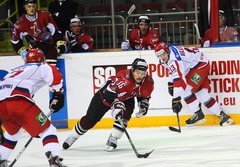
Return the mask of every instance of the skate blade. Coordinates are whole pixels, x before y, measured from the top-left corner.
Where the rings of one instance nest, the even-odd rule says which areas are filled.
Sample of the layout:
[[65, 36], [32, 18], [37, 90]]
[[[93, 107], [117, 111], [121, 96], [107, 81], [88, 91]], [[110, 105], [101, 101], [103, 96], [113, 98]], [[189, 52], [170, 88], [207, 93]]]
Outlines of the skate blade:
[[228, 126], [234, 123], [234, 119], [233, 121], [230, 117], [227, 121], [222, 124], [222, 126]]
[[186, 124], [187, 127], [190, 127], [202, 124], [206, 122], [206, 120], [204, 119], [202, 119], [198, 121], [193, 124]]
[[105, 151], [109, 152], [113, 152], [111, 151], [115, 150], [115, 148], [111, 146], [108, 146], [105, 150]]

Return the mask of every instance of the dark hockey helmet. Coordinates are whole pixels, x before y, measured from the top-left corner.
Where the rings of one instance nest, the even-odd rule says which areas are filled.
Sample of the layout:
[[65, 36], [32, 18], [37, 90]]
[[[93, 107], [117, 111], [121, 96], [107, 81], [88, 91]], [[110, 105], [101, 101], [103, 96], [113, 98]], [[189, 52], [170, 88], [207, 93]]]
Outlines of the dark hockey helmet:
[[27, 63], [36, 62], [44, 62], [45, 60], [45, 56], [42, 50], [38, 48], [31, 48], [26, 55], [26, 61]]
[[169, 49], [167, 44], [163, 42], [161, 42], [158, 44], [157, 45], [155, 49], [155, 53], [157, 57], [164, 53], [165, 52]]
[[29, 3], [33, 3], [37, 4], [37, 1], [35, 0], [24, 0], [23, 6], [24, 5], [25, 5]]
[[148, 16], [146, 15], [141, 15], [138, 19], [138, 24], [141, 22], [147, 23], [149, 25], [150, 24], [150, 20]]
[[132, 71], [135, 71], [137, 69], [143, 71], [147, 71], [148, 67], [147, 63], [144, 59], [138, 58], [136, 58], [132, 64]]

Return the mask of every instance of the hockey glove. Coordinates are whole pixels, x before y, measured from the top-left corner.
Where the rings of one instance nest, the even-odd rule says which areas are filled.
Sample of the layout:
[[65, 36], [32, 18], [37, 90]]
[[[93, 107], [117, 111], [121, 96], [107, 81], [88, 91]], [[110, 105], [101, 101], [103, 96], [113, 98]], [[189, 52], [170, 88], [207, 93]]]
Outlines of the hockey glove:
[[129, 50], [130, 49], [130, 45], [129, 42], [125, 42], [127, 41], [121, 43], [121, 49], [124, 50]]
[[66, 52], [67, 52], [67, 50], [66, 41], [61, 40], [57, 41], [57, 45], [56, 43], [57, 47], [58, 53], [62, 54]]
[[138, 118], [140, 118], [146, 115], [149, 107], [149, 103], [148, 99], [144, 99], [140, 101], [139, 104], [139, 112], [138, 112], [134, 115]]
[[172, 82], [168, 82], [168, 92], [172, 97], [173, 95], [174, 86]]
[[173, 98], [172, 101], [172, 109], [174, 113], [179, 113], [180, 112], [182, 108], [181, 97], [176, 97], [178, 98]]
[[52, 94], [52, 98], [49, 103], [49, 107], [52, 111], [53, 109], [53, 113], [58, 112], [64, 105], [64, 94], [60, 92], [55, 92]]
[[116, 102], [113, 102], [112, 106], [110, 110], [111, 110], [111, 114], [112, 116], [115, 120], [122, 119], [123, 115], [123, 114], [126, 110], [125, 104], [124, 103], [119, 101], [114, 101]]
[[24, 59], [22, 60], [26, 61], [26, 55], [28, 51], [26, 47], [24, 46], [22, 47], [18, 50], [18, 54], [20, 54], [20, 56]]
[[36, 43], [36, 41], [32, 36], [28, 34], [28, 35], [25, 36], [26, 41], [33, 47]]
[[69, 44], [70, 48], [71, 48], [76, 45], [78, 44], [76, 37], [77, 36], [72, 33], [73, 32], [66, 31], [66, 36], [69, 42]]

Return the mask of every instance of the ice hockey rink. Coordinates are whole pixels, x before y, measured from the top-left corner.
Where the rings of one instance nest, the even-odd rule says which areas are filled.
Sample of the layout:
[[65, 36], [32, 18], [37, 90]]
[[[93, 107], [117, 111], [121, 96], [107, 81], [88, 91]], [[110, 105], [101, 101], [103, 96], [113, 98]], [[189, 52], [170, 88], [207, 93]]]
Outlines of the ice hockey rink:
[[[141, 155], [155, 149], [148, 158], [137, 158], [125, 134], [118, 143], [118, 148], [113, 152], [108, 152], [104, 151], [106, 141], [110, 133], [110, 129], [89, 130], [85, 135], [81, 137], [74, 143], [70, 149], [66, 150], [62, 150], [61, 155], [64, 159], [64, 164], [70, 167], [137, 167], [141, 166], [146, 167], [227, 167], [240, 167], [240, 125], [232, 125], [227, 127], [213, 126], [206, 126], [184, 127], [181, 128], [182, 132], [180, 133], [171, 131], [166, 127], [140, 128], [127, 128], [128, 132], [137, 150]], [[23, 153], [14, 166], [19, 167], [47, 167], [48, 163], [44, 153], [40, 139], [34, 138], [32, 142]], [[29, 138], [28, 134], [24, 133], [12, 155], [9, 160], [13, 160], [22, 148]], [[59, 141], [61, 145], [71, 131], [58, 131]]]

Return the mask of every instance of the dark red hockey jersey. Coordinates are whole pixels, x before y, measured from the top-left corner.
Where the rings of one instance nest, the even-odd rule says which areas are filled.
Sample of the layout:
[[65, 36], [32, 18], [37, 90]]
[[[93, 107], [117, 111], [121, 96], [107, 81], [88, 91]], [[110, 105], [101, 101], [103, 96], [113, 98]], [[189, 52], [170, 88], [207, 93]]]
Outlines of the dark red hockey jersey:
[[26, 14], [22, 15], [16, 22], [14, 25], [14, 28], [11, 33], [11, 39], [12, 43], [17, 44], [19, 41], [19, 39], [28, 34], [30, 35], [37, 41], [45, 42], [51, 45], [54, 45], [56, 41], [54, 41], [52, 37], [56, 30], [57, 32], [58, 30], [58, 28], [55, 22], [48, 11], [37, 11], [36, 14], [36, 20], [34, 21], [32, 21], [30, 17]]
[[140, 50], [155, 49], [156, 45], [157, 44], [162, 41], [162, 39], [158, 31], [155, 30], [150, 28], [149, 33], [148, 31], [147, 35], [143, 36], [140, 34], [140, 30], [138, 29], [133, 30], [130, 34], [129, 38], [130, 44], [133, 49]]
[[112, 76], [108, 78], [111, 80], [112, 80], [112, 82], [108, 87], [112, 92], [116, 92], [118, 95], [118, 97], [119, 101], [123, 101], [128, 99], [130, 98], [137, 97], [150, 98], [151, 96], [151, 94], [154, 88], [154, 82], [152, 78], [148, 75], [146, 75], [141, 83], [142, 84], [136, 84], [133, 79], [131, 75], [131, 70], [129, 69], [128, 69], [120, 71], [116, 76]]

